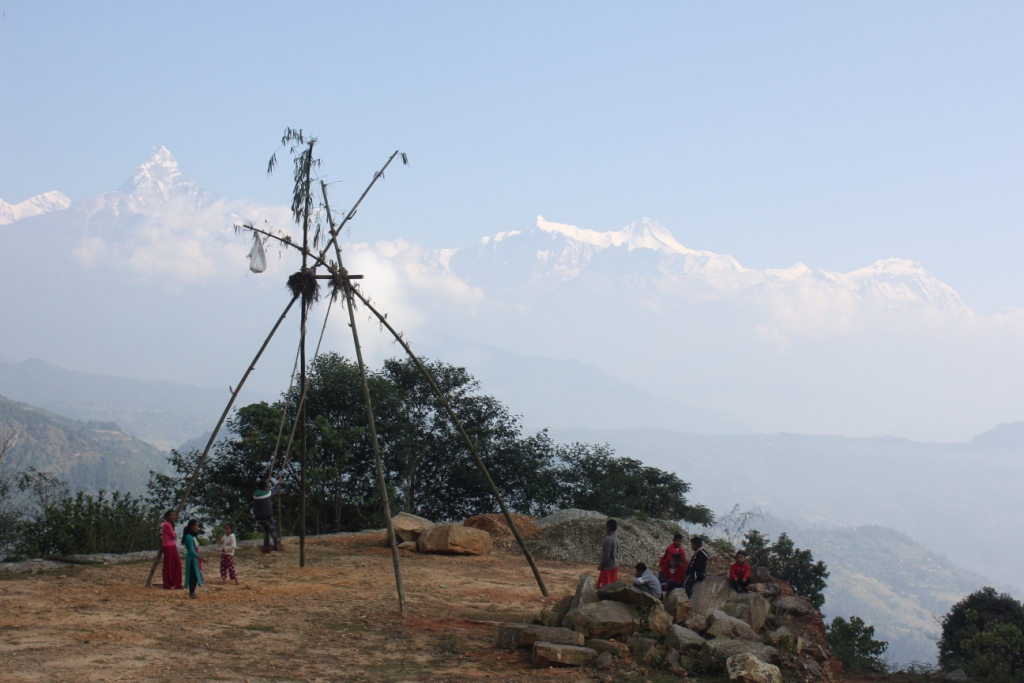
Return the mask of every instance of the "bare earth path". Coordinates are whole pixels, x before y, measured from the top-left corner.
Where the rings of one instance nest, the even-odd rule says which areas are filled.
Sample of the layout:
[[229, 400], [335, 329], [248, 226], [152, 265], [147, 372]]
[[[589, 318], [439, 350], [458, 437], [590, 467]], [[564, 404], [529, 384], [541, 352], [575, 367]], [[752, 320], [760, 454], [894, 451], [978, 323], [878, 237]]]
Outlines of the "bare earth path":
[[[240, 548], [236, 558], [242, 586], [218, 585], [219, 555], [209, 551], [204, 555], [206, 585], [198, 600], [189, 600], [186, 592], [143, 587], [149, 563], [77, 568], [32, 575], [0, 574], [0, 681], [237, 681], [262, 682], [279, 681], [585, 681], [592, 677], [583, 671], [563, 669], [533, 670], [522, 655], [495, 650], [496, 622], [530, 620], [545, 603], [524, 560], [515, 556], [457, 557], [402, 553], [409, 617], [399, 619], [390, 556], [381, 536], [367, 535], [310, 539], [307, 544], [307, 568], [297, 568], [297, 546], [265, 557], [252, 547]], [[541, 571], [554, 598], [573, 592], [580, 572], [595, 572], [591, 567], [541, 562]]]

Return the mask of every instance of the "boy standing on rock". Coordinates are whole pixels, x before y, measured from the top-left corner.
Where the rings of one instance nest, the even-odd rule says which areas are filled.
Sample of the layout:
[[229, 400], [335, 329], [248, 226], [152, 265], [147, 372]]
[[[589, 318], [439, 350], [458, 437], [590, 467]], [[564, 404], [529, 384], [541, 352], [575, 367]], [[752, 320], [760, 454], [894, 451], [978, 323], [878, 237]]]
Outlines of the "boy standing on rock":
[[709, 557], [707, 552], [703, 547], [703, 540], [699, 537], [694, 536], [691, 540], [691, 548], [694, 554], [686, 570], [684, 582], [684, 588], [688, 598], [692, 597], [693, 590], [694, 586], [697, 582], [702, 581], [706, 578], [707, 564]]
[[618, 523], [613, 518], [606, 521], [606, 536], [603, 543], [601, 561], [599, 565], [599, 576], [597, 584], [598, 590], [604, 586], [618, 581], [618, 561], [617, 557], [619, 544], [616, 533]]

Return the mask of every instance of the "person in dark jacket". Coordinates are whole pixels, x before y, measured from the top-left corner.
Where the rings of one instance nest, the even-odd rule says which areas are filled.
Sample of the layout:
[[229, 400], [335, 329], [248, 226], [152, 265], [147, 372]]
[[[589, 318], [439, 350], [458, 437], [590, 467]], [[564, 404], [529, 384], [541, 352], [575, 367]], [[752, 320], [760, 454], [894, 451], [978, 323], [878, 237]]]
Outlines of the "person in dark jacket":
[[[263, 553], [281, 550], [279, 533], [273, 517], [273, 502], [272, 497], [280, 492], [280, 483], [272, 487], [269, 477], [266, 481], [260, 483], [254, 494], [253, 506], [255, 519], [264, 531]], [[272, 536], [273, 540], [273, 547], [269, 544]]]
[[608, 519], [605, 530], [606, 536], [603, 543], [601, 559], [599, 566], [599, 576], [597, 584], [598, 588], [618, 581], [618, 568], [619, 564], [617, 559], [619, 544], [616, 532], [618, 523], [613, 519]]
[[709, 557], [707, 552], [703, 547], [703, 540], [699, 537], [693, 537], [691, 540], [691, 548], [694, 553], [686, 569], [683, 586], [689, 599], [692, 596], [693, 588], [696, 583], [705, 579], [707, 570], [707, 564]]

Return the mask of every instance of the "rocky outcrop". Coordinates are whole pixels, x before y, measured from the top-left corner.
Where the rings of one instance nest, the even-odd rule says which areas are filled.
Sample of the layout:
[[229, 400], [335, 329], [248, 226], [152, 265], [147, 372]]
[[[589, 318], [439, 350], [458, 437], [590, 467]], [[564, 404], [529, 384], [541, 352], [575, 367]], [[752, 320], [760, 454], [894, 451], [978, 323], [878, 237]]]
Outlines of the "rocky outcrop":
[[770, 608], [769, 602], [758, 593], [733, 593], [721, 610], [731, 616], [745, 621], [754, 631], [759, 631], [764, 628]]
[[706, 639], [691, 629], [675, 625], [670, 628], [665, 641], [665, 647], [669, 649], [675, 649], [683, 653], [699, 651], [706, 643]]
[[740, 654], [750, 654], [763, 661], [772, 661], [778, 659], [779, 653], [775, 648], [755, 641], [739, 640], [723, 638], [717, 638], [706, 642], [700, 653], [724, 665], [728, 658]]
[[684, 589], [678, 588], [671, 591], [665, 602], [665, 609], [672, 617], [674, 623], [680, 623], [686, 620], [692, 613], [690, 603]]
[[639, 623], [633, 609], [624, 603], [608, 600], [602, 600], [596, 603], [585, 605], [571, 615], [573, 629], [588, 637], [603, 638], [610, 638], [630, 635], [638, 629]]
[[482, 555], [489, 554], [493, 547], [490, 534], [486, 532], [475, 528], [452, 524], [438, 524], [426, 528], [419, 536], [417, 540], [417, 548], [419, 552], [473, 555]]
[[731, 616], [720, 610], [716, 610], [708, 619], [709, 626], [705, 634], [708, 636], [738, 638], [746, 640], [758, 640], [758, 637], [754, 630], [746, 622]]
[[578, 582], [576, 592], [572, 597], [570, 603], [569, 608], [563, 617], [561, 624], [563, 627], [572, 628], [571, 616], [582, 606], [598, 602], [599, 600], [595, 583], [592, 577], [588, 575], [581, 575]]
[[673, 625], [672, 619], [662, 606], [660, 605], [650, 610], [647, 620], [648, 630], [660, 637], [665, 637], [670, 629]]
[[735, 594], [731, 587], [725, 574], [708, 575], [703, 581], [698, 582], [694, 585], [692, 595], [689, 601], [692, 614], [699, 615], [707, 617], [717, 610], [721, 610], [729, 600], [730, 596]]
[[795, 616], [808, 616], [813, 615], [817, 611], [809, 599], [801, 596], [791, 595], [793, 596], [783, 596], [776, 599], [773, 606], [776, 611], [781, 614], [787, 614]]
[[777, 666], [763, 662], [755, 656], [750, 654], [738, 654], [727, 658], [726, 666], [730, 680], [737, 681], [741, 683], [783, 683], [781, 672]]

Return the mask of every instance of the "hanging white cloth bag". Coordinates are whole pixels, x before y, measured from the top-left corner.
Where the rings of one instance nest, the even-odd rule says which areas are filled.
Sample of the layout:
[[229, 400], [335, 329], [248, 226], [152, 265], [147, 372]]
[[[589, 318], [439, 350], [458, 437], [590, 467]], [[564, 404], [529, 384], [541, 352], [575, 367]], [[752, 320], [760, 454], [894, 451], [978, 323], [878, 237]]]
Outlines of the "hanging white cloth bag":
[[254, 273], [261, 273], [265, 271], [267, 266], [266, 257], [263, 245], [258, 235], [254, 235], [254, 243], [248, 255], [250, 261], [249, 268]]

